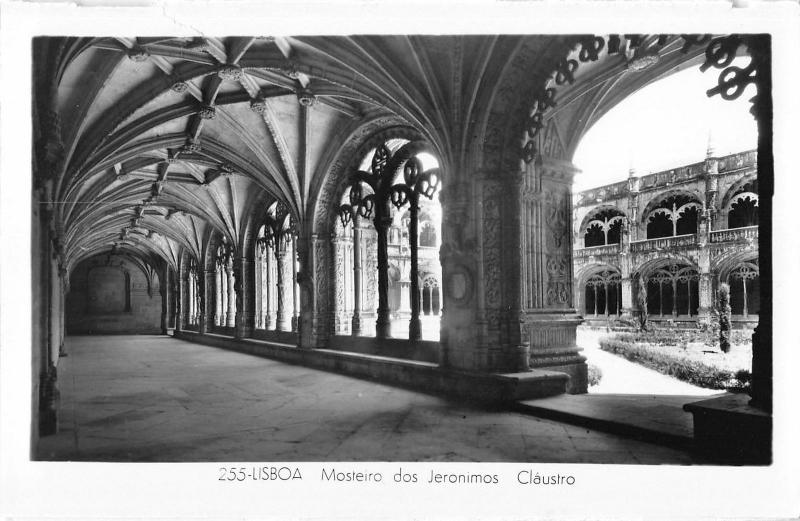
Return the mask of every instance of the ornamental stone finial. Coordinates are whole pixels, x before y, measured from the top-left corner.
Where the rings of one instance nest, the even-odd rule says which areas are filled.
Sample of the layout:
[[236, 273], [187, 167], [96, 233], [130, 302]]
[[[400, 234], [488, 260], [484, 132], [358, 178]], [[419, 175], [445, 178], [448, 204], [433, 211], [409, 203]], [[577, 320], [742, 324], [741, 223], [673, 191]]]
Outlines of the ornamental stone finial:
[[716, 151], [715, 148], [715, 144], [713, 134], [713, 132], [710, 128], [708, 131], [708, 135], [706, 155], [707, 158], [711, 158], [715, 156]]

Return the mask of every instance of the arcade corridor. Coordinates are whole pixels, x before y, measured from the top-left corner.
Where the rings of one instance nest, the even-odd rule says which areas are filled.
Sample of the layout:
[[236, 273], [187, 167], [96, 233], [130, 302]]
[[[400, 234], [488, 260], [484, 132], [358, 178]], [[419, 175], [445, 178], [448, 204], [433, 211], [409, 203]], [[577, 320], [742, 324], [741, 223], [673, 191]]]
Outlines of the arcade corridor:
[[226, 461], [505, 461], [641, 464], [694, 464], [692, 456], [681, 451], [517, 413], [483, 410], [432, 396], [344, 376], [209, 347], [162, 336], [67, 336], [68, 357], [61, 360], [61, 414], [58, 434], [42, 438], [38, 458], [51, 460], [167, 462]]

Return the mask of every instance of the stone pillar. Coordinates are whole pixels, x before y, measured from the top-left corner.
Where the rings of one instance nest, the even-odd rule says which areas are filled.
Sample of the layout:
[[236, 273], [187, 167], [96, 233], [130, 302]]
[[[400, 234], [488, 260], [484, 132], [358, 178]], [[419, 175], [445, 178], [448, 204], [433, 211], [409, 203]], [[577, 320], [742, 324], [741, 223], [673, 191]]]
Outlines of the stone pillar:
[[621, 301], [617, 303], [620, 308], [620, 318], [627, 320], [632, 320], [634, 316], [635, 304], [634, 306], [633, 281], [632, 254], [630, 253], [631, 229], [634, 226], [628, 218], [624, 218], [621, 230], [620, 245], [620, 283]]
[[409, 323], [409, 340], [416, 341], [421, 339], [420, 300], [419, 281], [418, 258], [418, 195], [415, 191], [409, 201], [410, 205], [409, 241], [411, 266], [410, 273], [409, 297], [411, 301], [411, 317]]
[[61, 341], [60, 335], [61, 329], [59, 322], [64, 311], [60, 308], [62, 287], [61, 280], [59, 274], [59, 254], [54, 254], [53, 258], [50, 262], [50, 324], [50, 328], [49, 332], [50, 336], [49, 361], [57, 366]]
[[185, 291], [184, 268], [181, 263], [179, 266], [176, 276], [177, 287], [176, 298], [176, 306], [175, 329], [176, 331], [180, 331], [184, 330], [185, 322], [185, 310], [186, 306], [185, 301]]
[[303, 348], [317, 348], [325, 347], [330, 331], [330, 314], [333, 310], [329, 306], [327, 297], [331, 289], [330, 282], [335, 275], [331, 250], [330, 236], [313, 234], [309, 236], [301, 236], [298, 242], [298, 254], [300, 265], [298, 280], [300, 287], [300, 299], [299, 346]]
[[255, 318], [254, 305], [255, 296], [254, 285], [254, 277], [253, 260], [240, 257], [235, 259], [234, 266], [234, 278], [236, 301], [235, 329], [234, 334], [237, 339], [246, 338], [252, 336]]
[[621, 301], [621, 318], [628, 319], [632, 319], [634, 310], [633, 297], [633, 285], [632, 280], [629, 275], [628, 277], [621, 277], [620, 281]]
[[295, 234], [291, 234], [291, 251], [289, 260], [291, 264], [292, 302], [291, 332], [298, 332], [298, 322], [299, 312], [298, 308], [299, 300], [297, 280], [297, 243], [297, 239]]
[[169, 295], [169, 278], [170, 270], [169, 266], [165, 261], [164, 267], [161, 271], [160, 284], [160, 292], [162, 304], [161, 317], [161, 333], [167, 336], [169, 328], [169, 304], [170, 300]]
[[711, 312], [713, 308], [711, 263], [710, 242], [710, 228], [712, 221], [708, 212], [704, 212], [701, 216], [698, 228], [697, 241], [699, 250], [698, 255], [698, 269], [699, 273], [698, 288], [698, 323], [706, 325], [711, 323]]
[[260, 246], [256, 246], [256, 263], [254, 272], [255, 280], [255, 284], [254, 289], [256, 294], [255, 305], [255, 320], [254, 327], [258, 329], [264, 329], [264, 316], [263, 295], [264, 291], [263, 276], [263, 254], [260, 249]]
[[276, 326], [276, 319], [277, 299], [276, 290], [277, 286], [276, 263], [273, 247], [268, 247], [265, 253], [265, 264], [266, 278], [265, 291], [267, 298], [265, 316], [265, 330], [273, 330]]
[[335, 308], [335, 313], [334, 322], [332, 325], [332, 334], [343, 333], [346, 329], [344, 324], [348, 321], [346, 301], [347, 283], [346, 279], [347, 275], [346, 270], [347, 243], [343, 235], [345, 229], [341, 227], [341, 234], [335, 235], [332, 239], [332, 243], [334, 252], [335, 272], [335, 298], [334, 302]]
[[291, 331], [291, 313], [287, 301], [290, 289], [290, 285], [292, 280], [292, 270], [288, 253], [287, 237], [276, 238], [277, 245], [276, 250], [277, 272], [277, 304], [276, 331]]
[[[585, 393], [587, 389], [587, 365], [576, 344], [576, 327], [582, 322], [573, 306], [572, 234], [572, 203], [571, 190], [573, 177], [577, 170], [567, 161], [543, 157], [527, 167], [521, 176], [521, 187], [514, 193], [519, 195], [517, 232], [522, 248], [510, 249], [508, 262], [512, 262], [515, 251], [521, 250], [519, 258], [521, 317], [518, 343], [530, 345], [530, 362], [532, 367], [563, 371], [570, 376], [568, 393]], [[508, 291], [512, 294], [514, 281], [512, 276], [509, 281]], [[508, 338], [512, 344], [515, 340], [513, 335]]]
[[199, 332], [204, 334], [212, 329], [213, 323], [213, 318], [212, 305], [210, 296], [213, 290], [213, 285], [215, 284], [216, 270], [203, 270], [200, 282], [200, 307]]
[[223, 269], [221, 264], [217, 263], [214, 273], [215, 277], [214, 279], [215, 291], [215, 304], [214, 325], [219, 326], [224, 325], [224, 321], [222, 291], [223, 276], [222, 273]]
[[362, 283], [362, 259], [361, 242], [362, 232], [361, 228], [360, 217], [356, 216], [353, 221], [353, 312], [351, 328], [351, 332], [352, 336], [359, 336], [361, 333], [361, 313], [362, 305], [361, 301]]
[[59, 307], [60, 311], [59, 316], [59, 357], [63, 357], [68, 356], [65, 346], [66, 328], [65, 324], [66, 320], [65, 314], [66, 312], [66, 296], [69, 291], [69, 275], [63, 263], [59, 263], [58, 267], [60, 290], [60, 296]]
[[235, 314], [236, 316], [236, 297], [233, 258], [227, 259], [225, 264], [226, 280], [227, 306], [225, 327], [235, 327], [236, 323]]
[[399, 314], [407, 314], [412, 312], [412, 309], [410, 299], [411, 290], [410, 287], [410, 281], [404, 281], [399, 281], [400, 287], [400, 301], [398, 311]]
[[389, 209], [385, 201], [376, 205], [376, 213], [375, 226], [377, 233], [378, 293], [378, 304], [376, 326], [376, 338], [391, 338], [391, 324], [390, 309], [388, 301], [388, 231], [391, 224], [391, 219], [389, 216]]

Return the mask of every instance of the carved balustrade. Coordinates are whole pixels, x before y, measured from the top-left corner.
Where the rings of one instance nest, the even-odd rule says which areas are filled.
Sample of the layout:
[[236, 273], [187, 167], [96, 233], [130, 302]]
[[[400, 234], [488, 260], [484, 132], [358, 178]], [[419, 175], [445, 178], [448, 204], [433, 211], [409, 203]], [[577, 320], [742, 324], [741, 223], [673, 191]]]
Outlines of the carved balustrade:
[[595, 256], [612, 255], [617, 255], [620, 251], [620, 244], [611, 244], [609, 245], [604, 245], [580, 248], [573, 251], [573, 256], [576, 258], [583, 258]]
[[758, 230], [759, 228], [757, 224], [756, 226], [720, 230], [712, 231], [710, 235], [710, 242], [714, 244], [727, 242], [731, 242], [747, 240], [757, 240], [759, 235]]
[[641, 253], [662, 250], [668, 250], [692, 248], [697, 246], [697, 238], [696, 234], [686, 234], [677, 236], [660, 238], [631, 242], [630, 249], [631, 253]]

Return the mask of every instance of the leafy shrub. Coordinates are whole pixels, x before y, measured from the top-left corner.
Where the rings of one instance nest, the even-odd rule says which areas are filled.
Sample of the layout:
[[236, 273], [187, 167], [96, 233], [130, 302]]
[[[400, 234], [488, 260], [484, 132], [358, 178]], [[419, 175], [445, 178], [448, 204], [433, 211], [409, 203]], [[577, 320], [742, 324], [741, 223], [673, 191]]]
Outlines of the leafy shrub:
[[639, 313], [640, 329], [644, 331], [648, 329], [647, 297], [646, 283], [643, 276], [639, 273], [638, 280], [637, 303], [639, 307]]
[[719, 285], [718, 294], [719, 333], [720, 343], [720, 350], [725, 353], [729, 353], [731, 343], [730, 339], [731, 323], [730, 290], [728, 284], [724, 283]]
[[593, 364], [589, 363], [588, 366], [588, 384], [590, 387], [595, 386], [599, 384], [602, 378], [602, 373], [601, 369], [597, 366]]
[[641, 335], [625, 334], [619, 334], [599, 340], [600, 348], [605, 351], [622, 356], [630, 361], [644, 366], [694, 385], [705, 388], [716, 389], [745, 390], [749, 386], [750, 372], [744, 369], [736, 371], [726, 368], [718, 367], [681, 350], [666, 350], [661, 346], [638, 343], [636, 337]]

